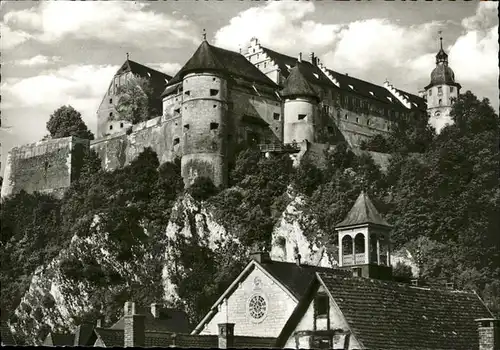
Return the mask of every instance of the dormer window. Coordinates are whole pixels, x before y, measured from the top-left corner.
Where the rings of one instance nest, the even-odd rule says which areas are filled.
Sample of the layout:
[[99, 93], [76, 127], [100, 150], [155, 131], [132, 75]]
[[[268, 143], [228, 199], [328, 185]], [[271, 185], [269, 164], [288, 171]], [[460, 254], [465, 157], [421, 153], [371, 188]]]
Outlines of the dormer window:
[[350, 89], [354, 90], [354, 89], [353, 85], [348, 85]]
[[319, 75], [315, 73], [312, 74], [314, 75], [316, 79], [319, 79]]

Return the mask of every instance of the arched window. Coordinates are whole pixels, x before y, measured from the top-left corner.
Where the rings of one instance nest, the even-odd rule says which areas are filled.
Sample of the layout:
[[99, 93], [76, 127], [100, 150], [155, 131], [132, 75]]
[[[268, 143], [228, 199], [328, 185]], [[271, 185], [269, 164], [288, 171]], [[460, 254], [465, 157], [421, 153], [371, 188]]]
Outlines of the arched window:
[[342, 248], [343, 256], [352, 255], [352, 254], [353, 248], [352, 250], [353, 245], [352, 238], [349, 236], [347, 235], [342, 238]]
[[365, 253], [365, 238], [363, 234], [362, 233], [358, 233], [355, 237], [355, 252], [356, 254]]

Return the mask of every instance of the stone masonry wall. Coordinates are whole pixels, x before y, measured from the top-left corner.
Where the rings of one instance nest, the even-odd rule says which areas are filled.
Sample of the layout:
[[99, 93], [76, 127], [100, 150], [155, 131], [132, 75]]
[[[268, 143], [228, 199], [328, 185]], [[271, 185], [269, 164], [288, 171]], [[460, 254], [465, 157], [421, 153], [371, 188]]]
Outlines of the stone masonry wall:
[[73, 137], [56, 139], [43, 141], [14, 148], [9, 152], [5, 173], [5, 177], [2, 188], [2, 197], [17, 193], [22, 190], [31, 193], [36, 191], [43, 192], [49, 192], [59, 196], [68, 188], [75, 175], [78, 158], [82, 156], [81, 149], [88, 149], [89, 141]]
[[181, 132], [180, 117], [167, 119], [163, 117], [158, 117], [153, 119], [134, 125], [128, 135], [126, 130], [104, 138], [92, 141], [91, 148], [98, 153], [102, 161], [103, 168], [109, 171], [122, 167], [130, 163], [134, 159], [147, 147], [151, 147], [158, 155], [160, 163], [174, 160], [176, 156], [181, 156], [181, 145], [180, 140]]

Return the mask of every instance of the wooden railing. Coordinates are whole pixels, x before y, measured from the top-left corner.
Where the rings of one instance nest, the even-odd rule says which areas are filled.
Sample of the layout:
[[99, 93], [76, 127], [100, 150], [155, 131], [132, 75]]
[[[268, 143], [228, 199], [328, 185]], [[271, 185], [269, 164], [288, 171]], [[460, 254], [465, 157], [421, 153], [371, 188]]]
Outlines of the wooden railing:
[[286, 144], [259, 144], [258, 146], [261, 152], [297, 152], [300, 150], [300, 146], [297, 144], [288, 143]]

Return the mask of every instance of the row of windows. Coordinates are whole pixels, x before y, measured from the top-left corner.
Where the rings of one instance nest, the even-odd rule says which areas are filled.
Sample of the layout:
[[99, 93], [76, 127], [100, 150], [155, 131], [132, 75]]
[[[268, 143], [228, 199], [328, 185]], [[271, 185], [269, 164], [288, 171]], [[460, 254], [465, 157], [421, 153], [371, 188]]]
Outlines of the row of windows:
[[[209, 90], [210, 96], [214, 97], [212, 96], [217, 96], [219, 92], [219, 90], [217, 89], [211, 89]], [[184, 91], [185, 96], [190, 96], [190, 94], [191, 94], [189, 90], [185, 90], [187, 91]]]
[[[120, 128], [123, 128], [124, 127], [124, 123], [122, 121], [120, 124]], [[113, 130], [113, 125], [109, 125], [109, 130]]]
[[[442, 95], [443, 91], [442, 92], [442, 88], [440, 85], [437, 89], [437, 91], [438, 95]], [[454, 91], [454, 87], [452, 86], [450, 86], [450, 93], [453, 93]], [[432, 90], [431, 88], [428, 92], [428, 96], [432, 96]]]

